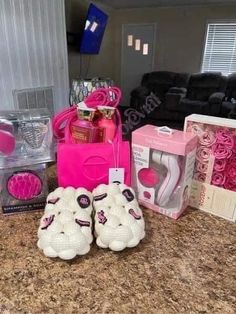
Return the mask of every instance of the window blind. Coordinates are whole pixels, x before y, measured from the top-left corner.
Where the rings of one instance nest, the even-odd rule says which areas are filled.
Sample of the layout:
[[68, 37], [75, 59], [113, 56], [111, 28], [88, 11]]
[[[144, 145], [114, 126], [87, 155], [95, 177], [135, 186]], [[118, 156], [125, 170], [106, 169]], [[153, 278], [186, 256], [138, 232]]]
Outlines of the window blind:
[[207, 27], [207, 33], [203, 58], [202, 63], [202, 72], [209, 72], [207, 71], [216, 72], [220, 72], [225, 75], [229, 75], [233, 72], [236, 72], [236, 23], [218, 23], [214, 24], [210, 23]]

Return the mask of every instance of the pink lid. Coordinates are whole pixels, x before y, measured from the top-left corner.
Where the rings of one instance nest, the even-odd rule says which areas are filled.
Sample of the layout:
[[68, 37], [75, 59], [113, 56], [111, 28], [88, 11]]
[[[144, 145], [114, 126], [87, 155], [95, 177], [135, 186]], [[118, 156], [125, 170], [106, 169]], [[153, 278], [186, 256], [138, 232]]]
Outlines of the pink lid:
[[198, 139], [196, 135], [195, 135], [190, 132], [185, 132], [173, 129], [166, 127], [159, 127], [151, 125], [146, 125], [136, 130], [132, 134], [132, 144], [137, 144], [137, 145], [149, 147], [154, 149], [183, 156], [187, 154], [195, 148], [197, 144]]

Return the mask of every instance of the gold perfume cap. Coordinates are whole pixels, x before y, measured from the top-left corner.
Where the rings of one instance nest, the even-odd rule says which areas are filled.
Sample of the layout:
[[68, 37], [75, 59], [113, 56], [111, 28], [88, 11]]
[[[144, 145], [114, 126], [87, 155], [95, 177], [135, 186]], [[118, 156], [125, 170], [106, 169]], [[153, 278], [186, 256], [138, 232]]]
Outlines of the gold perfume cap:
[[95, 109], [87, 108], [85, 109], [84, 107], [83, 109], [79, 108], [78, 107], [77, 115], [78, 113], [78, 117], [81, 121], [82, 120], [92, 121], [94, 117], [95, 113]]
[[116, 109], [114, 107], [106, 106], [98, 106], [99, 113], [100, 112], [101, 112], [104, 118], [108, 119], [112, 119], [114, 115]]

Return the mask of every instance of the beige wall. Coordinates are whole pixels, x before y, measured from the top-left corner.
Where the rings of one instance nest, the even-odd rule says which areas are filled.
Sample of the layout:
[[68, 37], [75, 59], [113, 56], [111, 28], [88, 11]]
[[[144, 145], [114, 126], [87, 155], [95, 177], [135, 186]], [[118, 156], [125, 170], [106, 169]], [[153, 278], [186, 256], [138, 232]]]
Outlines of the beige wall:
[[[158, 8], [135, 9], [119, 10], [112, 10], [107, 7], [102, 7], [109, 15], [109, 22], [103, 40], [99, 55], [93, 55], [90, 57], [86, 55], [82, 55], [82, 73], [79, 72], [81, 57], [79, 53], [73, 49], [69, 51], [69, 70], [70, 78], [81, 76], [94, 77], [92, 76], [111, 77], [120, 85], [121, 55], [121, 34], [122, 24], [129, 23], [156, 23], [157, 28], [154, 66], [154, 70], [165, 70], [194, 73], [200, 71], [205, 33], [205, 27], [208, 20], [223, 19], [236, 19], [236, 4], [229, 6], [197, 6]], [[81, 23], [81, 19], [79, 15], [84, 15], [89, 5], [90, 1], [86, 0], [66, 0], [67, 28], [73, 31], [77, 29]]]
[[[110, 8], [99, 5], [99, 7], [105, 11], [109, 16], [107, 27], [104, 35], [99, 55], [81, 55], [78, 50], [72, 47], [68, 47], [68, 53], [69, 75], [70, 79], [81, 77], [86, 78], [98, 76], [103, 77], [114, 77], [114, 64], [112, 54], [113, 38], [112, 33], [112, 20], [113, 22], [112, 14], [112, 10]], [[74, 32], [82, 31], [86, 14], [90, 1], [86, 0], [65, 0], [65, 7], [67, 31]]]
[[116, 52], [115, 73], [114, 73], [116, 81], [120, 83], [121, 52], [121, 32], [122, 24], [129, 23], [156, 23], [157, 27], [154, 68], [154, 70], [165, 70], [187, 72], [191, 73], [200, 71], [202, 54], [205, 35], [205, 27], [208, 20], [213, 19], [236, 19], [236, 5], [232, 6], [199, 6], [179, 7], [157, 8], [129, 10], [120, 10], [115, 12], [115, 16], [114, 25], [116, 25], [116, 39], [114, 49]]

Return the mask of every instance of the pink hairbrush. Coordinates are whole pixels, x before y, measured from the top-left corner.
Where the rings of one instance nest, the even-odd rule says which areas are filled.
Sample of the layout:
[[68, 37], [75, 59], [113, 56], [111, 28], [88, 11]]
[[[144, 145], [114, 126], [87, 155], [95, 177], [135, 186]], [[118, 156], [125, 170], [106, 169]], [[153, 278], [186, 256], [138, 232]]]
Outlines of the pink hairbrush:
[[4, 154], [5, 155], [9, 155], [14, 151], [15, 147], [15, 138], [12, 133], [9, 132], [4, 130], [0, 129], [0, 152]]
[[7, 185], [7, 189], [9, 194], [16, 199], [21, 200], [30, 200], [37, 196], [41, 193], [42, 189], [42, 184], [41, 180], [37, 175], [30, 171], [21, 171], [13, 174], [8, 180]]

